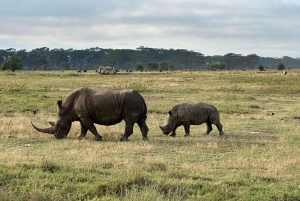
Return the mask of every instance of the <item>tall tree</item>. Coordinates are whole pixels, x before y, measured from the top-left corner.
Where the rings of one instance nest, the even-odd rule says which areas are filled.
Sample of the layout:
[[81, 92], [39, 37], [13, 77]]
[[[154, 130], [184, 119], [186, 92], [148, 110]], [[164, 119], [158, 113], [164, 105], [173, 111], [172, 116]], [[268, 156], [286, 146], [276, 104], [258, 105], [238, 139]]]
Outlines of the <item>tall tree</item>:
[[2, 63], [1, 68], [3, 70], [9, 70], [13, 71], [22, 69], [21, 59], [19, 57], [15, 56], [12, 56], [10, 57]]

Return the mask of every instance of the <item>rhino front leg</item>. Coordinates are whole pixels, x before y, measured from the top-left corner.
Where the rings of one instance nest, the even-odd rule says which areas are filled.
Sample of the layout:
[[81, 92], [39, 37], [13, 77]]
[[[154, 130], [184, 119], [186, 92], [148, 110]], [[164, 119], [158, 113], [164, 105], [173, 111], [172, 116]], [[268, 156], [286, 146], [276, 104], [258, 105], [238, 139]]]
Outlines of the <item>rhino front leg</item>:
[[86, 128], [82, 122], [80, 122], [81, 128], [81, 132], [79, 137], [77, 138], [80, 140], [86, 137], [87, 131], [88, 131], [87, 126]]
[[185, 131], [185, 135], [183, 136], [187, 137], [190, 136], [190, 122], [186, 121], [187, 122], [183, 122], [184, 129]]
[[81, 118], [80, 121], [83, 125], [86, 128], [95, 136], [95, 140], [97, 141], [101, 141], [102, 140], [102, 136], [99, 135], [96, 128], [95, 127], [93, 122], [89, 119]]
[[126, 123], [125, 128], [124, 134], [120, 139], [120, 141], [128, 141], [128, 137], [133, 133], [133, 125], [135, 124], [130, 124]]
[[176, 129], [180, 126], [175, 126], [175, 127], [172, 132], [170, 136], [175, 137], [176, 135]]

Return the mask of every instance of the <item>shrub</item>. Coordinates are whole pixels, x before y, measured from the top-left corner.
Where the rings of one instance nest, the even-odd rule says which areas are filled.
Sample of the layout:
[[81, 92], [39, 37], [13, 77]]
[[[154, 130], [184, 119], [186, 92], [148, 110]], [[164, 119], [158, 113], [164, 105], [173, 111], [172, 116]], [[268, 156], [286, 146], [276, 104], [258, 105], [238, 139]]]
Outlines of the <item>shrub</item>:
[[265, 68], [261, 65], [259, 65], [258, 70], [261, 71], [265, 71]]
[[286, 68], [284, 64], [280, 62], [277, 67], [277, 70], [284, 70]]

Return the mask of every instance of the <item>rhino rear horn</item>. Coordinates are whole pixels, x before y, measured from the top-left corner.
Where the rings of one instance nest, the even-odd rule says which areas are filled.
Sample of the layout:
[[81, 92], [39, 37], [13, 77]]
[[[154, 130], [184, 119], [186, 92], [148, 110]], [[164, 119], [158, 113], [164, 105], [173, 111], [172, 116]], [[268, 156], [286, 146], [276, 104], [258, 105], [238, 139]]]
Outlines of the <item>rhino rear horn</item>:
[[31, 122], [32, 125], [34, 129], [40, 132], [45, 133], [53, 134], [54, 133], [52, 127], [43, 129], [37, 127]]

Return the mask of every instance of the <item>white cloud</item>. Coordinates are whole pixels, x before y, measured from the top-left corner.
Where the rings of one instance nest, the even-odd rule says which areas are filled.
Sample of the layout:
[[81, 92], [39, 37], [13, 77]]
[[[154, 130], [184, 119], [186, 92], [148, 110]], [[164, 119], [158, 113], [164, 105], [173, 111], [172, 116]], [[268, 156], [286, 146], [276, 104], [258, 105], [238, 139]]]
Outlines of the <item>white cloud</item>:
[[97, 46], [105, 48], [135, 48], [141, 46], [163, 48], [180, 48], [198, 51], [206, 55], [221, 55], [231, 52], [245, 54], [255, 53], [262, 56], [269, 56], [278, 57], [285, 56], [300, 57], [300, 46], [298, 40], [298, 34], [300, 30], [300, 5], [298, 1], [286, 0], [266, 0], [262, 1], [254, 0], [228, 1], [208, 0], [189, 0], [185, 1], [173, 0], [157, 0], [123, 1], [119, 0], [105, 1], [88, 0], [84, 1], [75, 0], [64, 0], [47, 2], [35, 0], [29, 0], [16, 3], [8, 2], [3, 2], [3, 10], [0, 14], [1, 19], [0, 30], [0, 48], [3, 49], [12, 47], [30, 49], [49, 45], [56, 46], [62, 44], [61, 48], [70, 47], [88, 48]]

